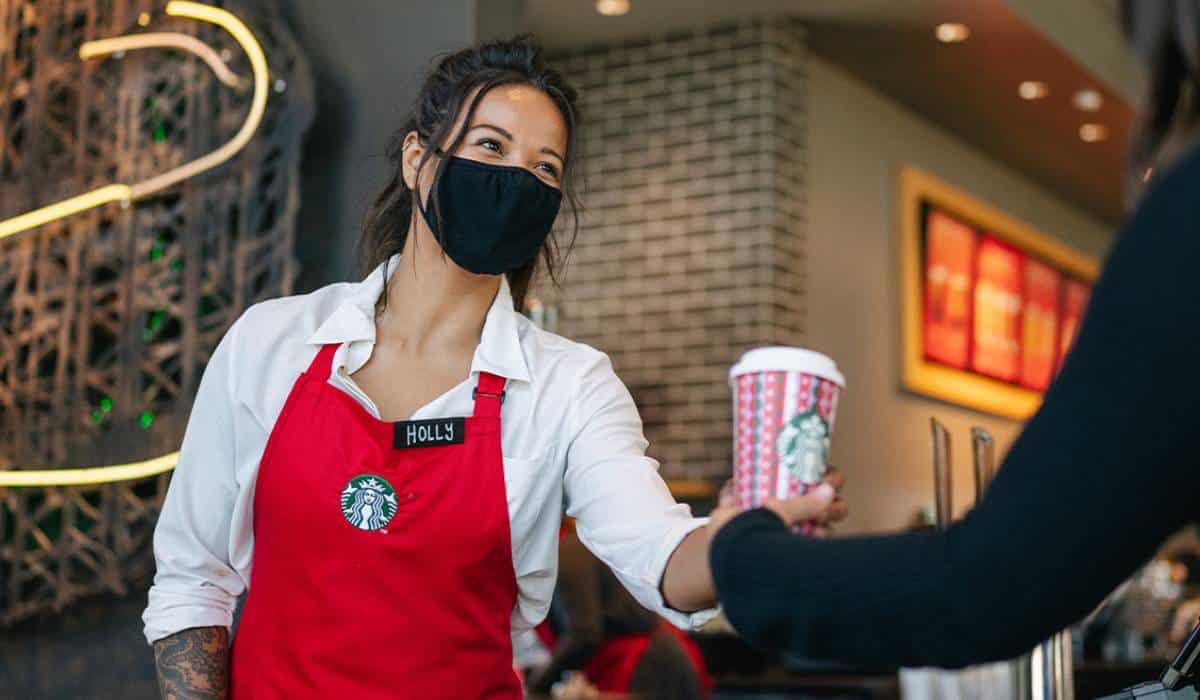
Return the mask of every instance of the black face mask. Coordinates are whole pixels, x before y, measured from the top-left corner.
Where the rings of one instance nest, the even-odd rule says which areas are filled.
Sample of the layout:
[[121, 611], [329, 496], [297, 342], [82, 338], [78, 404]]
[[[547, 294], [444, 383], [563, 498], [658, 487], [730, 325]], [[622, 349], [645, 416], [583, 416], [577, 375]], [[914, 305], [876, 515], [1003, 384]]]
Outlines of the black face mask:
[[[502, 274], [523, 267], [534, 259], [549, 233], [560, 208], [562, 193], [524, 168], [493, 165], [455, 156], [451, 156], [422, 213], [431, 230], [448, 256], [460, 267], [477, 274]], [[435, 195], [440, 208], [435, 214], [433, 203]]]

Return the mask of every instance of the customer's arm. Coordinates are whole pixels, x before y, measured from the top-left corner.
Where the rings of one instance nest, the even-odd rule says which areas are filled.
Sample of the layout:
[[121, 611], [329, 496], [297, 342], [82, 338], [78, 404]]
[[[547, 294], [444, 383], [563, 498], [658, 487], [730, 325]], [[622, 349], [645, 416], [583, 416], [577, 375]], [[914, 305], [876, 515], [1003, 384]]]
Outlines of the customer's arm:
[[715, 583], [729, 619], [750, 641], [811, 656], [880, 665], [960, 665], [1015, 656], [1086, 614], [1154, 552], [1165, 537], [1200, 512], [1200, 272], [1200, 211], [1194, 191], [1200, 180], [1200, 159], [1194, 157], [1156, 190], [1119, 240], [1094, 293], [1075, 348], [1035, 417], [1016, 441], [985, 500], [947, 533], [822, 540], [792, 536], [774, 513], [761, 509], [738, 516], [717, 534], [711, 552]]

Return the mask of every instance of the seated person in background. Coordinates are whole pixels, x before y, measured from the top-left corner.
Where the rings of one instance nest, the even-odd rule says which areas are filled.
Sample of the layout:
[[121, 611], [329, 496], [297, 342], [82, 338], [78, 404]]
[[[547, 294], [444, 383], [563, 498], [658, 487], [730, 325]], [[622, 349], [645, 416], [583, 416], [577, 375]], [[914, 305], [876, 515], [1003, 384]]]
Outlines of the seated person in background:
[[537, 630], [554, 653], [548, 665], [530, 676], [527, 688], [534, 695], [548, 695], [568, 671], [582, 670], [590, 689], [580, 689], [584, 685], [578, 678], [571, 681], [571, 696], [601, 698], [634, 697], [644, 700], [692, 700], [709, 697], [712, 684], [699, 649], [687, 635], [640, 605], [620, 584], [610, 570], [584, 547], [567, 520], [559, 547], [560, 568], [550, 619]]
[[1182, 644], [1186, 639], [1188, 635], [1200, 620], [1200, 596], [1183, 602], [1176, 608], [1168, 635], [1168, 641], [1174, 644]]
[[1170, 558], [1173, 563], [1172, 578], [1183, 587], [1183, 597], [1174, 611], [1167, 641], [1176, 644], [1182, 644], [1193, 627], [1200, 621], [1200, 544], [1197, 540], [1200, 533], [1193, 528], [1189, 533], [1190, 541], [1171, 554]]

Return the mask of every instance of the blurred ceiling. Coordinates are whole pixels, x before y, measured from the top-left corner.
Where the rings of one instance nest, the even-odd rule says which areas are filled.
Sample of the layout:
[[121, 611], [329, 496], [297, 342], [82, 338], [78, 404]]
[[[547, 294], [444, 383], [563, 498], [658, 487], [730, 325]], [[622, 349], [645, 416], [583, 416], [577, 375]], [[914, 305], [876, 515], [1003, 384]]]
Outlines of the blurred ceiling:
[[[525, 0], [529, 28], [550, 48], [561, 49], [620, 41], [735, 20], [759, 14], [783, 13], [801, 17], [810, 25], [809, 44], [815, 53], [842, 67], [900, 103], [1101, 220], [1118, 222], [1122, 211], [1121, 173], [1139, 77], [1121, 36], [1115, 0], [743, 0], [716, 3], [703, 0], [630, 0], [631, 10], [625, 16], [609, 17], [596, 13], [594, 0]], [[946, 45], [936, 40], [933, 29], [942, 22], [961, 22], [970, 29], [969, 39]], [[1086, 114], [1072, 105], [1072, 94], [1085, 87], [1098, 91], [1104, 99], [1099, 111]], [[1032, 101], [1020, 100], [1017, 85], [1026, 80], [1042, 81], [1050, 88], [1048, 98]], [[1080, 137], [1080, 126], [1086, 122], [1102, 123], [1108, 130], [1107, 140], [1087, 144]]]

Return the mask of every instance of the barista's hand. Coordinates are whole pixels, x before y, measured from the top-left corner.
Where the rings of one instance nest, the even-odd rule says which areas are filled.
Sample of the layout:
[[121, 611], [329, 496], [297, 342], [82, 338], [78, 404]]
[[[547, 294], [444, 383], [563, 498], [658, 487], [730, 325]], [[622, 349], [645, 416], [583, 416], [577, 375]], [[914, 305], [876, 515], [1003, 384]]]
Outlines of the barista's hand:
[[[843, 520], [848, 515], [848, 507], [839, 495], [844, 483], [844, 476], [837, 468], [829, 467], [823, 483], [815, 489], [804, 495], [782, 500], [768, 500], [763, 506], [775, 512], [788, 526], [807, 523], [815, 523], [814, 536], [827, 536], [833, 523]], [[714, 536], [726, 523], [742, 511], [737, 506], [731, 480], [725, 484], [721, 492], [718, 505], [710, 515], [710, 528]]]
[[737, 506], [733, 488], [733, 480], [727, 480], [721, 489], [717, 505], [709, 515], [710, 521], [708, 527], [714, 536], [727, 522], [741, 513], [741, 509]]

